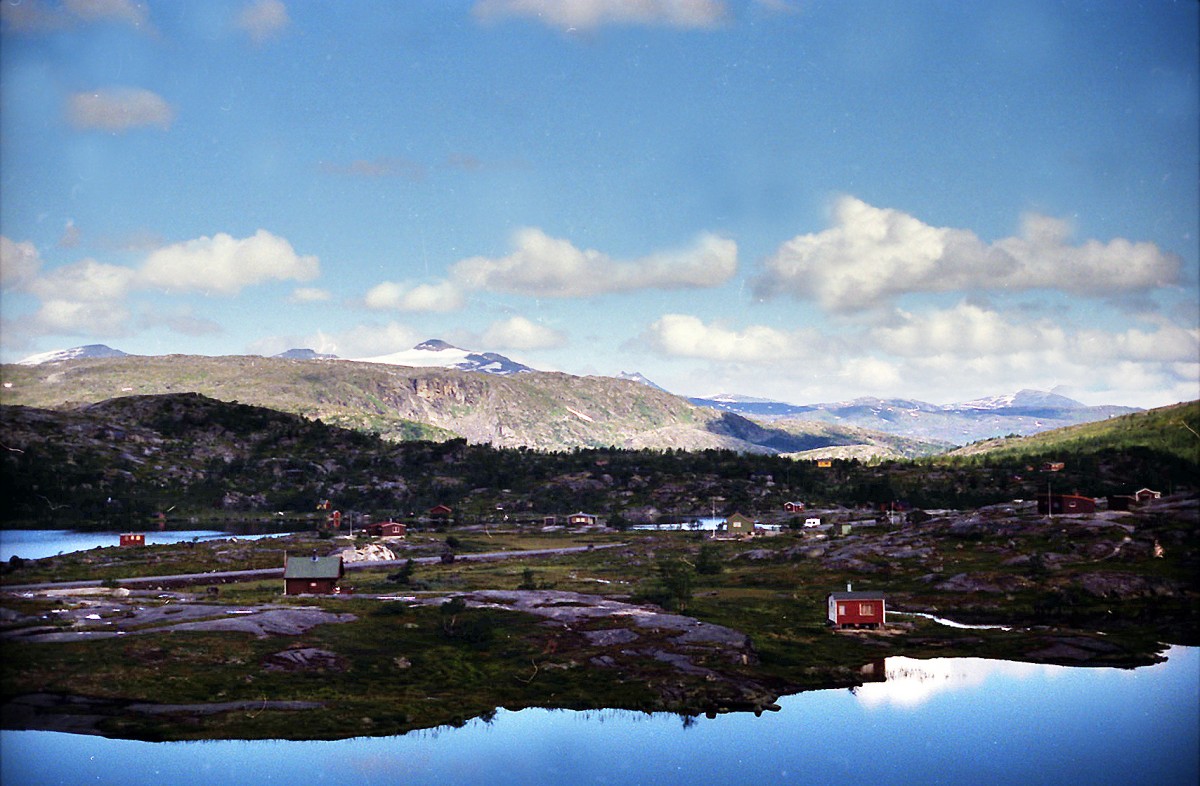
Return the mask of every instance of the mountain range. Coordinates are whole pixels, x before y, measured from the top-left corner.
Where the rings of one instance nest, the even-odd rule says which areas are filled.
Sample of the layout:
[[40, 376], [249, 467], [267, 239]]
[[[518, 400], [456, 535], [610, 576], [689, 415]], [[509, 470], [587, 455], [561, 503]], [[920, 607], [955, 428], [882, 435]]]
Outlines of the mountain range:
[[[949, 445], [960, 445], [1004, 435], [1028, 435], [1065, 426], [1101, 420], [1140, 410], [1121, 406], [1090, 406], [1053, 392], [1028, 390], [946, 405], [903, 399], [860, 398], [849, 401], [800, 405], [733, 394], [679, 399], [637, 372], [623, 372], [616, 377], [575, 377], [536, 370], [498, 353], [467, 350], [433, 338], [410, 349], [379, 356], [350, 360], [308, 349], [292, 349], [269, 358], [284, 361], [319, 361], [323, 364], [399, 367], [416, 376], [417, 370], [472, 372], [482, 376], [536, 379], [559, 391], [606, 388], [603, 398], [615, 402], [628, 396], [631, 406], [644, 407], [648, 396], [673, 414], [665, 420], [656, 416], [643, 423], [629, 422], [625, 417], [597, 419], [584, 404], [554, 406], [547, 400], [532, 401], [523, 391], [495, 391], [490, 383], [482, 385], [495, 395], [513, 396], [503, 407], [506, 419], [485, 425], [486, 408], [460, 406], [452, 416], [437, 412], [425, 393], [426, 406], [379, 412], [378, 397], [368, 400], [362, 411], [354, 411], [348, 400], [332, 412], [323, 392], [315, 391], [316, 404], [293, 401], [282, 410], [314, 415], [397, 438], [461, 436], [478, 441], [553, 449], [598, 444], [638, 444], [668, 447], [726, 447], [800, 453], [835, 446], [843, 448], [841, 455], [876, 455], [885, 441], [860, 432], [866, 430], [931, 444], [923, 448], [908, 443], [897, 449], [899, 455], [928, 452]], [[19, 366], [58, 366], [79, 361], [137, 358], [105, 345], [91, 345], [31, 356], [19, 362]], [[684, 430], [700, 426], [701, 434], [670, 434], [659, 429], [681, 425], [674, 421], [687, 405], [719, 415], [688, 414]], [[550, 420], [528, 433], [511, 425], [516, 422], [532, 423], [545, 415]], [[565, 413], [572, 427], [552, 427], [554, 412]], [[822, 437], [824, 444], [794, 440], [797, 434]], [[113, 395], [148, 389], [124, 385]], [[165, 393], [181, 390], [177, 383], [166, 383]], [[845, 451], [855, 445], [867, 445], [865, 452]], [[170, 356], [191, 357], [194, 364], [205, 364], [201, 356]], [[261, 398], [255, 402], [269, 407], [271, 402]], [[44, 405], [62, 403], [38, 398]], [[379, 419], [398, 421], [385, 426]], [[161, 373], [162, 363], [152, 364]]]

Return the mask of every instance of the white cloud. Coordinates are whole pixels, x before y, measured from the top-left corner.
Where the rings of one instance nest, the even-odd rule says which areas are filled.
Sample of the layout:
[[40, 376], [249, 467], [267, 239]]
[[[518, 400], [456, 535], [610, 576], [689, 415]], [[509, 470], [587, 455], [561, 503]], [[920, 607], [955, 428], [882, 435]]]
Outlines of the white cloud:
[[300, 287], [293, 290], [292, 294], [288, 298], [290, 302], [297, 303], [308, 303], [329, 301], [332, 295], [324, 289], [308, 287]]
[[391, 322], [385, 325], [365, 324], [331, 334], [321, 331], [299, 338], [289, 339], [290, 343], [282, 349], [294, 347], [311, 348], [320, 353], [335, 354], [343, 358], [374, 357], [413, 347], [425, 338], [408, 326], [395, 322]]
[[1007, 358], [1008, 367], [1024, 362], [1033, 367], [1039, 362], [1105, 364], [1125, 361], [1150, 362], [1200, 362], [1200, 330], [1162, 322], [1153, 332], [1134, 327], [1121, 332], [1092, 329], [1070, 331], [1049, 320], [1018, 322], [999, 312], [963, 302], [951, 309], [932, 311], [917, 315], [899, 312], [896, 324], [870, 330], [870, 345], [891, 354], [911, 358], [943, 358], [952, 363], [968, 362], [982, 368], [995, 364], [999, 358]]
[[68, 118], [75, 127], [82, 129], [95, 129], [113, 132], [120, 132], [139, 127], [156, 126], [164, 130], [169, 128], [174, 118], [174, 111], [162, 97], [151, 91], [132, 87], [109, 87], [90, 92], [74, 93], [68, 97], [67, 106]]
[[452, 282], [441, 282], [434, 284], [409, 285], [392, 282], [382, 282], [369, 290], [364, 298], [367, 307], [376, 310], [392, 310], [416, 312], [446, 312], [461, 309], [464, 303], [461, 291]]
[[9, 290], [22, 290], [34, 279], [41, 267], [42, 261], [39, 253], [33, 243], [28, 241], [16, 242], [5, 236], [0, 236], [0, 289]]
[[708, 234], [701, 236], [691, 248], [675, 252], [664, 252], [625, 262], [612, 259], [599, 251], [578, 249], [567, 240], [554, 238], [535, 228], [524, 228], [514, 235], [515, 252], [503, 258], [472, 257], [458, 262], [452, 268], [452, 277], [464, 286], [538, 297], [588, 297], [601, 294], [648, 289], [678, 289], [712, 287], [724, 283], [735, 274], [737, 266], [737, 247], [734, 241]]
[[766, 363], [797, 358], [811, 353], [820, 342], [818, 336], [807, 331], [786, 332], [765, 326], [751, 326], [739, 331], [705, 323], [695, 316], [667, 313], [650, 325], [640, 338], [653, 350], [666, 356], [746, 363]]
[[532, 350], [557, 348], [566, 345], [566, 336], [561, 332], [545, 326], [537, 324], [522, 316], [514, 317], [491, 324], [482, 336], [482, 343], [490, 349]]
[[726, 4], [720, 0], [477, 0], [473, 10], [477, 18], [488, 20], [505, 17], [527, 17], [544, 24], [564, 30], [578, 29], [587, 30], [610, 24], [633, 25], [657, 25], [684, 28], [710, 28], [718, 26], [725, 20], [727, 13]]
[[28, 289], [45, 301], [56, 300], [100, 303], [105, 302], [111, 303], [124, 299], [136, 279], [135, 271], [127, 267], [105, 264], [90, 258], [76, 263], [56, 268], [32, 282]]
[[1087, 296], [1113, 296], [1171, 285], [1179, 280], [1182, 260], [1150, 243], [1137, 243], [1118, 238], [1106, 243], [1090, 240], [1080, 245], [1069, 245], [1070, 226], [1061, 220], [1035, 215], [1025, 216], [1021, 235], [986, 244], [968, 230], [932, 227], [900, 211], [874, 207], [847, 195], [836, 201], [833, 226], [821, 232], [797, 236], [780, 247], [765, 263], [765, 269], [755, 288], [762, 297], [784, 293], [803, 298], [814, 297], [831, 311], [853, 311], [876, 307], [906, 293], [927, 292], [1051, 289]]
[[126, 333], [130, 315], [128, 310], [123, 305], [106, 301], [81, 301], [62, 299], [44, 300], [28, 326], [31, 333], [38, 334], [105, 336], [122, 335]]
[[237, 239], [223, 233], [171, 245], [152, 252], [143, 263], [140, 274], [143, 283], [171, 291], [195, 291], [225, 295], [236, 295], [245, 287], [273, 280], [288, 280], [305, 281], [315, 278], [320, 271], [317, 256], [298, 256], [287, 240], [260, 229], [251, 238]]
[[280, 0], [256, 0], [244, 8], [238, 15], [235, 23], [237, 27], [248, 35], [256, 43], [262, 43], [274, 37], [281, 35], [290, 23], [286, 7]]

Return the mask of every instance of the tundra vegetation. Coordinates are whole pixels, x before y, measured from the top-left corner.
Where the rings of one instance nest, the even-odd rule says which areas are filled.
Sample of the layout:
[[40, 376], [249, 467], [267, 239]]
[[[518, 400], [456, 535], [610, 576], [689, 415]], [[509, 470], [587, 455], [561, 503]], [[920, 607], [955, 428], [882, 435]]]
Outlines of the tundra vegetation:
[[[150, 421], [133, 462], [108, 452], [111, 440], [45, 411], [5, 412], [4, 486], [19, 503], [7, 513], [9, 526], [47, 522], [35, 500], [62, 505], [116, 491], [127, 523], [144, 525], [176, 499], [164, 526], [224, 523], [226, 518], [269, 519], [282, 511], [304, 529], [282, 537], [87, 551], [4, 566], [0, 689], [5, 727], [64, 728], [146, 739], [249, 737], [327, 738], [398, 733], [489, 716], [498, 707], [626, 708], [682, 714], [770, 708], [778, 696], [799, 690], [860, 685], [864, 666], [887, 656], [974, 656], [1086, 665], [1134, 666], [1155, 661], [1166, 644], [1200, 644], [1200, 501], [1195, 492], [1197, 408], [1193, 405], [1141, 415], [1141, 426], [1073, 442], [1071, 435], [1022, 450], [901, 462], [835, 461], [829, 468], [768, 455], [599, 448], [554, 454], [485, 448], [460, 442], [394, 444], [269, 412], [190, 397], [178, 404], [180, 414], [199, 404], [209, 416], [170, 438]], [[348, 571], [343, 595], [283, 597], [281, 579], [133, 586], [134, 577], [282, 566], [284, 553], [329, 553], [373, 539], [323, 530], [311, 500], [332, 497], [363, 513], [407, 519], [410, 536], [388, 543], [398, 559]], [[953, 629], [923, 617], [892, 614], [884, 631], [832, 631], [825, 622], [825, 596], [848, 584], [887, 593], [889, 611], [919, 612], [997, 628]], [[1049, 485], [1094, 496], [1151, 486], [1167, 495], [1132, 510], [1048, 517], [1030, 501]], [[695, 518], [715, 509], [784, 525], [779, 536], [720, 542], [694, 530], [648, 531], [630, 526]], [[280, 494], [314, 462], [326, 461], [304, 505], [284, 506]], [[578, 531], [545, 524], [544, 517], [582, 509], [618, 525]], [[32, 583], [84, 579], [104, 583], [87, 591], [38, 589]], [[452, 506], [454, 516], [434, 521], [407, 514], [439, 502]], [[224, 483], [240, 484], [239, 506], [205, 507], [231, 493]], [[804, 500], [810, 510], [790, 518], [781, 511], [787, 500]], [[23, 457], [40, 451], [59, 468], [52, 473]], [[578, 549], [535, 557], [519, 552], [547, 548]], [[823, 520], [821, 529], [797, 526], [813, 512]], [[518, 552], [508, 559], [471, 559], [491, 552]], [[1039, 470], [1050, 459], [1066, 466], [1056, 473]]]

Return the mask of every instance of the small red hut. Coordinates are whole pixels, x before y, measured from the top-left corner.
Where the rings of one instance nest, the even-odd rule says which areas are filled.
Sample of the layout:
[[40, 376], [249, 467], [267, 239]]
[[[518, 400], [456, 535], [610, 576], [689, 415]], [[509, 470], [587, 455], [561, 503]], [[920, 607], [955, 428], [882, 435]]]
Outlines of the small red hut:
[[835, 627], [866, 627], [875, 628], [885, 624], [885, 596], [882, 592], [862, 591], [848, 591], [842, 592], [834, 592], [827, 595], [828, 621]]
[[388, 521], [373, 524], [368, 527], [369, 534], [381, 537], [406, 537], [406, 524], [398, 522]]
[[126, 547], [145, 546], [145, 535], [141, 533], [122, 533], [120, 537], [119, 543], [121, 547]]

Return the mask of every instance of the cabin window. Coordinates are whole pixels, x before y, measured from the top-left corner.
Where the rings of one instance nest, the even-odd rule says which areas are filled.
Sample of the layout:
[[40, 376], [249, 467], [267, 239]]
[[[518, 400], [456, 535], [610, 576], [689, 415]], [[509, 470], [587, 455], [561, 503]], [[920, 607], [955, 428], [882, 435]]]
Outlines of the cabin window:
[[874, 614], [873, 604], [869, 603], [861, 603], [859, 606], [859, 614], [865, 616], [869, 616]]
[[847, 614], [845, 604], [838, 604], [838, 612], [839, 616]]

